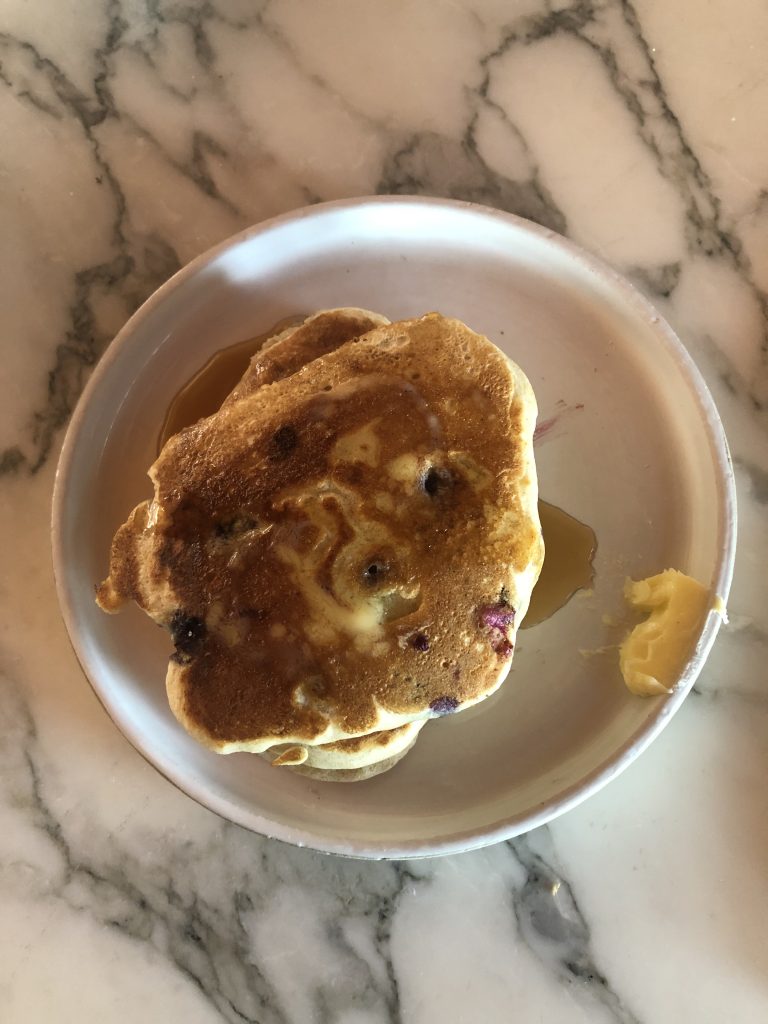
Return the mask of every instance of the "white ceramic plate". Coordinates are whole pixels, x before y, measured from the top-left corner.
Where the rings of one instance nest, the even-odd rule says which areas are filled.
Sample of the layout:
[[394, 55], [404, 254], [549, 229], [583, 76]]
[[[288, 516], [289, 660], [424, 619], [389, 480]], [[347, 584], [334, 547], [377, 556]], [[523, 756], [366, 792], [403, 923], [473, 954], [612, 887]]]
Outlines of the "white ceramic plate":
[[[469, 204], [386, 196], [306, 208], [248, 230], [197, 259], [158, 290], [127, 324], [99, 363], [72, 418], [58, 469], [53, 516], [54, 563], [63, 614], [78, 657], [100, 699], [122, 732], [165, 776], [201, 803], [251, 830], [321, 850], [374, 858], [430, 855], [472, 848], [527, 831], [572, 807], [623, 770], [656, 736], [688, 693], [715, 637], [720, 618], [710, 613], [696, 651], [672, 696], [650, 700], [632, 697], [621, 683], [616, 652], [583, 655], [619, 642], [625, 626], [604, 619], [626, 620], [621, 595], [625, 575], [641, 578], [671, 565], [699, 578], [725, 599], [729, 590], [735, 543], [735, 497], [726, 441], [713, 403], [695, 366], [667, 324], [625, 280], [554, 233], [509, 215]], [[105, 576], [110, 537], [135, 503], [152, 493], [146, 476], [168, 401], [213, 352], [265, 330], [286, 316], [336, 306], [361, 306], [382, 312], [394, 320], [434, 310], [460, 318], [495, 342], [524, 368], [538, 397], [541, 422], [556, 418], [536, 448], [541, 495], [593, 527], [598, 539], [594, 593], [576, 597], [551, 619], [520, 634], [512, 673], [497, 695], [470, 712], [428, 724], [413, 751], [391, 772], [354, 786], [312, 782], [247, 754], [216, 756], [190, 739], [168, 711], [163, 684], [170, 639], [134, 608], [112, 618], [96, 609], [92, 587]]]

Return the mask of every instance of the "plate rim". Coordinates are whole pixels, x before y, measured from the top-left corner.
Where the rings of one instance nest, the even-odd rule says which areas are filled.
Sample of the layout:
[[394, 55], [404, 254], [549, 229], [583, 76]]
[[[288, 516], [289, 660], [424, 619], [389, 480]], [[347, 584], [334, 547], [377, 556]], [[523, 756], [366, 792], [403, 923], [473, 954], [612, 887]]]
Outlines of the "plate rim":
[[65, 497], [87, 410], [114, 361], [124, 352], [137, 328], [178, 289], [227, 250], [286, 225], [341, 210], [355, 211], [370, 206], [396, 206], [441, 208], [473, 217], [490, 217], [548, 242], [611, 286], [642, 316], [674, 359], [694, 398], [708, 439], [720, 497], [720, 542], [712, 589], [726, 603], [733, 575], [737, 532], [737, 499], [732, 461], [722, 421], [704, 377], [688, 351], [667, 320], [630, 281], [609, 264], [556, 231], [511, 213], [468, 201], [411, 195], [384, 195], [335, 200], [302, 207], [256, 223], [219, 242], [184, 265], [150, 295], [120, 329], [98, 361], [78, 399], [65, 432], [55, 474], [52, 502], [51, 541], [54, 577], [60, 609], [71, 646], [90, 687], [116, 727], [148, 764], [180, 791], [219, 816], [266, 837], [322, 852], [365, 859], [413, 859], [465, 852], [517, 836], [549, 822], [595, 794], [627, 768], [660, 733], [680, 707], [705, 663], [723, 619], [718, 612], [710, 610], [692, 659], [674, 692], [659, 702], [656, 711], [601, 763], [552, 798], [529, 810], [492, 822], [481, 828], [453, 832], [437, 838], [390, 842], [345, 839], [273, 821], [254, 811], [244, 811], [235, 804], [185, 780], [183, 775], [159, 764], [108, 701], [91, 674], [66, 569], [63, 547]]

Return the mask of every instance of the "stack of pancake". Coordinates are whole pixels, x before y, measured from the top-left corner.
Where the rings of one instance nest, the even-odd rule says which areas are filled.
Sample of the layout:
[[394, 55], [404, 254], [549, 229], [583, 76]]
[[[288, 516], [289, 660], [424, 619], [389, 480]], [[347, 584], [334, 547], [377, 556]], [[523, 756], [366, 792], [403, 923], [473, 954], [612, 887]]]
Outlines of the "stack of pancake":
[[537, 406], [526, 376], [490, 342], [460, 322], [434, 313], [397, 323], [361, 309], [324, 311], [270, 339], [254, 357], [245, 375], [216, 413], [170, 437], [150, 471], [155, 497], [139, 505], [113, 538], [109, 576], [96, 592], [99, 606], [112, 613], [130, 599], [170, 631], [175, 647], [165, 680], [171, 709], [192, 736], [216, 752], [250, 751], [315, 778], [352, 782], [391, 768], [410, 748], [429, 719], [462, 711], [493, 693], [508, 673], [518, 629], [543, 561], [532, 440]]

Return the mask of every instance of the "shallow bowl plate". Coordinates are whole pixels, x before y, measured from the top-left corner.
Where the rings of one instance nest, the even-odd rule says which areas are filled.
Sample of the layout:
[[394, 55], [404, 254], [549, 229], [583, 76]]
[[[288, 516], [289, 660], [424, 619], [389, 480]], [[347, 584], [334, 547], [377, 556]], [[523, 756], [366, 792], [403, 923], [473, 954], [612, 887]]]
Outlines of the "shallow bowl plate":
[[[99, 698], [122, 732], [159, 771], [192, 797], [225, 817], [260, 833], [321, 850], [372, 858], [433, 855], [472, 848], [526, 831], [569, 809], [612, 779], [645, 749], [683, 702], [714, 640], [720, 618], [711, 612], [674, 694], [649, 700], [630, 696], [621, 681], [615, 647], [628, 626], [621, 593], [625, 576], [644, 577], [671, 565], [696, 577], [725, 599], [730, 585], [735, 541], [735, 504], [732, 471], [722, 427], [705, 384], [680, 342], [656, 311], [615, 272], [548, 230], [504, 213], [462, 203], [401, 196], [329, 203], [297, 211], [243, 232], [195, 260], [157, 291], [123, 328], [90, 378], [67, 433], [58, 470], [53, 511], [54, 562], [61, 607], [75, 650]], [[598, 539], [594, 590], [576, 597], [551, 619], [520, 634], [511, 676], [496, 695], [468, 713], [428, 724], [413, 751], [391, 772], [357, 785], [315, 783], [245, 753], [221, 757], [199, 746], [179, 726], [167, 707], [164, 681], [170, 639], [135, 608], [111, 618], [94, 604], [94, 584], [106, 575], [110, 537], [134, 505], [152, 492], [146, 476], [169, 401], [211, 355], [292, 315], [338, 306], [360, 306], [400, 320], [434, 310], [460, 318], [495, 342], [524, 368], [536, 392], [543, 431], [536, 449], [541, 496], [593, 527]]]

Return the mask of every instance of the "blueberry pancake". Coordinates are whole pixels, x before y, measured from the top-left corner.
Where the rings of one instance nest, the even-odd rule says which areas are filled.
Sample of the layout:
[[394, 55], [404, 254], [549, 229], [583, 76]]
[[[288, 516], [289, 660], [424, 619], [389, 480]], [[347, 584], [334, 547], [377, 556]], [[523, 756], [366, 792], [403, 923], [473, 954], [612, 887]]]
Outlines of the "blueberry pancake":
[[392, 729], [321, 745], [302, 745], [279, 744], [260, 754], [276, 767], [287, 767], [296, 772], [322, 781], [358, 781], [381, 773], [392, 767], [411, 749], [427, 720], [423, 719]]
[[357, 308], [344, 308], [319, 312], [305, 319], [303, 323], [289, 327], [268, 340], [252, 358], [248, 370], [224, 402], [222, 408], [251, 394], [261, 387], [291, 375], [311, 361], [319, 358], [348, 341], [355, 340], [377, 326], [387, 325], [390, 321], [381, 315]]
[[362, 771], [377, 763], [355, 764], [353, 747], [329, 746], [361, 736], [388, 762], [388, 744], [369, 737], [471, 706], [495, 691], [509, 670], [516, 635], [543, 560], [532, 441], [537, 406], [526, 376], [491, 343], [460, 322], [434, 314], [393, 324], [363, 311], [331, 311], [320, 316], [350, 315], [349, 331], [297, 334], [294, 328], [265, 346], [220, 411], [171, 437], [150, 471], [156, 496], [136, 508], [113, 541], [109, 576], [98, 590], [98, 603], [109, 612], [134, 599], [155, 621], [169, 627], [176, 647], [166, 676], [170, 705], [180, 722], [203, 744], [222, 753], [269, 750], [273, 762], [292, 747], [308, 750], [297, 771]]

